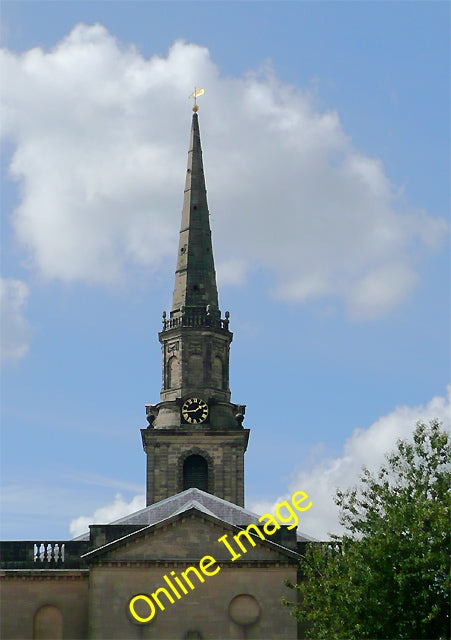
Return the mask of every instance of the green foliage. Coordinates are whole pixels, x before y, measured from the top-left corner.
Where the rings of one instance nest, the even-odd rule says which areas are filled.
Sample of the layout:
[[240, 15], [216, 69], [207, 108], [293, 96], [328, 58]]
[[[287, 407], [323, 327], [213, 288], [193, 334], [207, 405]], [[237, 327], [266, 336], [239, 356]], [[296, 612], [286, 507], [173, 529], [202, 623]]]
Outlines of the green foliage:
[[345, 534], [329, 543], [311, 543], [300, 566], [300, 579], [297, 585], [287, 585], [298, 591], [298, 603], [285, 602], [298, 620], [305, 622], [307, 638], [348, 639], [449, 639], [449, 618], [450, 476], [451, 448], [448, 435], [436, 420], [427, 425], [418, 422], [412, 441], [398, 441], [397, 449], [386, 458], [386, 462], [375, 476], [364, 467], [359, 487], [337, 492], [336, 501], [340, 508], [340, 520], [346, 529]]

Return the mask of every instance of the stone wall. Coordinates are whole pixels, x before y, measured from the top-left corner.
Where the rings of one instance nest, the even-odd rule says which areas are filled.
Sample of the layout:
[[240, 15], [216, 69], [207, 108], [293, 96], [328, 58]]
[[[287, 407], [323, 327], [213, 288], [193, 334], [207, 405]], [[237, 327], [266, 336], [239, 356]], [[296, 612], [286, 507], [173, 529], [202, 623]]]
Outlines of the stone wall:
[[[22, 640], [35, 638], [47, 638], [58, 639], [51, 632], [53, 627], [46, 630], [39, 622], [39, 613], [45, 607], [52, 608], [62, 617], [62, 638], [72, 640], [87, 638], [88, 630], [88, 570], [12, 570], [0, 572], [1, 584], [2, 611], [0, 627], [0, 637], [4, 640]], [[44, 618], [44, 622], [52, 623], [52, 616]]]

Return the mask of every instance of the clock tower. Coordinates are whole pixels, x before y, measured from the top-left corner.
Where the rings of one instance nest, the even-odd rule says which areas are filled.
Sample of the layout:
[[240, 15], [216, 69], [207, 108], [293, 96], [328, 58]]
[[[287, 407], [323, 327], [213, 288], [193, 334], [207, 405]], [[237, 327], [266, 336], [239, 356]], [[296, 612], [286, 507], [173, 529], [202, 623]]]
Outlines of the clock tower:
[[229, 353], [233, 335], [229, 329], [229, 312], [222, 317], [219, 307], [197, 110], [195, 104], [192, 123], [172, 307], [169, 316], [164, 311], [159, 338], [162, 350], [162, 385], [159, 404], [146, 405], [148, 427], [141, 430], [143, 445], [147, 458], [147, 479], [146, 502], [147, 506], [193, 487], [201, 489], [240, 506], [244, 506], [244, 458], [250, 431], [242, 427], [245, 405], [232, 404], [229, 386]]

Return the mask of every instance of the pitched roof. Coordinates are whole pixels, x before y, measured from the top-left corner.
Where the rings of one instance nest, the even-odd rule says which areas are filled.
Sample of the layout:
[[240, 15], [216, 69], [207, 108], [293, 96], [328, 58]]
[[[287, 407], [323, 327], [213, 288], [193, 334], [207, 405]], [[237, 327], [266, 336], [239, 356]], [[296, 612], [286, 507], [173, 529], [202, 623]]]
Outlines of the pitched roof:
[[[223, 530], [225, 522], [216, 516], [197, 509], [197, 507], [192, 506], [179, 512], [162, 521], [149, 525], [110, 541], [83, 554], [81, 558], [89, 560], [103, 556], [115, 550], [130, 546], [138, 541], [146, 538], [149, 534], [158, 530], [162, 531], [177, 521], [182, 520], [187, 517], [194, 517], [218, 526]], [[252, 532], [250, 534], [255, 540], [257, 544], [281, 555], [298, 561], [301, 555], [295, 550], [285, 546], [268, 538], [261, 539]], [[170, 558], [166, 557], [161, 558], [158, 554], [158, 560], [163, 561], [178, 559], [177, 547], [174, 554]], [[227, 526], [233, 532], [239, 533], [242, 529], [236, 525], [228, 524]], [[256, 560], [251, 555], [240, 562], [252, 562]], [[140, 558], [139, 561], [146, 560], [156, 560], [150, 556], [149, 558]], [[152, 546], [146, 550], [152, 552]], [[173, 531], [171, 527], [171, 537]]]
[[[149, 526], [163, 521], [175, 515], [193, 508], [219, 519], [229, 524], [237, 526], [245, 526], [251, 523], [259, 524], [259, 515], [244, 508], [196, 488], [191, 488], [169, 497], [145, 508], [114, 521], [108, 524], [121, 525], [136, 525]], [[315, 541], [315, 539], [301, 532], [297, 532], [297, 541]], [[74, 539], [76, 540], [89, 540], [89, 532]]]

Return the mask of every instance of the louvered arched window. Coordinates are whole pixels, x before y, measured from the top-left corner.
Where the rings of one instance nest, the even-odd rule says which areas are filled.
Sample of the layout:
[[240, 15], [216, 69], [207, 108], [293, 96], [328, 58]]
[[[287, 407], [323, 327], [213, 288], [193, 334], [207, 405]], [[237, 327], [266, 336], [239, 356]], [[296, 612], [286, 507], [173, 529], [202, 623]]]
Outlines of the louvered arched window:
[[212, 365], [212, 382], [214, 387], [218, 389], [224, 389], [223, 368], [223, 363], [220, 357], [216, 356], [213, 360]]
[[208, 463], [202, 456], [195, 454], [186, 458], [183, 465], [183, 490], [190, 488], [197, 488], [208, 492]]

